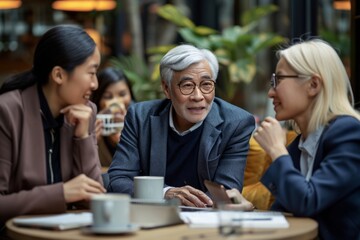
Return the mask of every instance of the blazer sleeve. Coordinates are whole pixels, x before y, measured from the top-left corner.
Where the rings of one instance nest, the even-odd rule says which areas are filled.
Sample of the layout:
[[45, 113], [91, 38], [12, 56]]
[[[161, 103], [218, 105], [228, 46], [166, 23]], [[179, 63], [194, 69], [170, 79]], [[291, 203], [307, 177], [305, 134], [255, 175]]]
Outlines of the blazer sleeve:
[[[21, 121], [23, 121], [21, 104], [19, 95], [15, 97], [7, 95], [7, 98], [0, 99], [0, 192], [0, 223], [3, 223], [10, 218], [20, 215], [29, 214], [48, 214], [65, 212], [67, 208], [64, 197], [62, 182], [50, 185], [46, 185], [46, 178], [43, 179], [38, 171], [42, 170], [25, 172], [17, 169], [20, 163], [24, 161], [37, 162], [38, 158], [35, 156], [29, 156], [26, 160], [20, 152], [24, 150], [20, 143], [21, 133]], [[74, 159], [75, 163], [73, 172], [83, 172], [87, 175], [101, 182], [101, 170], [98, 166], [98, 159], [96, 149], [96, 140], [91, 136], [84, 140], [75, 140], [74, 147]], [[33, 139], [38, 136], [32, 134], [28, 139]], [[31, 126], [36, 129], [42, 126]], [[62, 179], [65, 181], [69, 179]], [[66, 144], [72, 144], [71, 142]]]
[[321, 138], [315, 160], [321, 162], [318, 168], [314, 170], [313, 174], [308, 182], [297, 168], [295, 168], [290, 155], [285, 155], [281, 156], [273, 162], [263, 177], [261, 181], [276, 197], [275, 207], [282, 208], [299, 216], [312, 216], [331, 206], [348, 195], [360, 186], [359, 172], [360, 170], [360, 156], [359, 152], [360, 146], [360, 123], [357, 119], [350, 117], [346, 117], [337, 120], [328, 127]]
[[[60, 213], [66, 211], [66, 204], [63, 196], [62, 183], [50, 185], [44, 185], [38, 182], [38, 186], [32, 187], [34, 182], [24, 182], [22, 178], [24, 174], [35, 181], [39, 181], [39, 176], [32, 176], [30, 172], [17, 174], [17, 162], [25, 159], [18, 159], [20, 154], [21, 148], [19, 144], [21, 136], [21, 127], [22, 115], [21, 104], [19, 95], [12, 94], [5, 96], [0, 96], [0, 225], [5, 223], [9, 219], [16, 216], [25, 214]], [[19, 184], [23, 186], [28, 185], [28, 189], [21, 189], [17, 191], [12, 190]]]
[[126, 115], [125, 124], [121, 136], [121, 145], [119, 142], [117, 145], [117, 149], [115, 153], [111, 164], [108, 171], [110, 180], [108, 191], [111, 192], [126, 193], [132, 195], [133, 193], [133, 177], [139, 175], [140, 175], [140, 163], [139, 142], [138, 144], [139, 138], [138, 134], [139, 124], [136, 118], [136, 112], [134, 106], [130, 106]]
[[222, 153], [220, 153], [218, 164], [213, 181], [217, 182], [223, 185], [226, 189], [237, 188], [241, 193], [243, 186], [244, 172], [245, 170], [247, 154], [248, 154], [250, 138], [255, 127], [255, 121], [254, 117], [250, 114], [244, 111], [242, 114], [240, 121], [238, 118], [236, 121], [231, 121], [232, 127], [227, 127], [223, 130], [223, 134], [229, 134], [230, 136]]
[[96, 112], [96, 107], [92, 102], [90, 105], [93, 113], [90, 120], [89, 129], [89, 136], [84, 139], [73, 138], [73, 154], [74, 166], [72, 170], [73, 172], [72, 176], [76, 176], [83, 173], [87, 176], [103, 184], [101, 173], [101, 169], [98, 151], [98, 147], [97, 142], [95, 130]]

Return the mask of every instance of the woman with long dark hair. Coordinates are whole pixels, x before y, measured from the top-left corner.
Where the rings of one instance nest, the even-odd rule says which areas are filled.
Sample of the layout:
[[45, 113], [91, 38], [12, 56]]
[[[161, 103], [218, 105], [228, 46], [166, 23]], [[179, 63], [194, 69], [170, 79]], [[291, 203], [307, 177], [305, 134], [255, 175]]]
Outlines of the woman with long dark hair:
[[100, 54], [94, 42], [82, 28], [69, 25], [60, 25], [48, 30], [39, 41], [35, 50], [32, 69], [11, 78], [3, 84], [0, 90], [0, 215], [0, 225], [10, 218], [26, 214], [60, 213], [80, 202], [89, 200], [92, 195], [105, 192], [102, 183], [100, 163], [98, 157], [95, 132], [95, 122], [96, 106], [89, 101], [92, 92], [98, 88], [96, 73], [97, 69], [100, 64]]

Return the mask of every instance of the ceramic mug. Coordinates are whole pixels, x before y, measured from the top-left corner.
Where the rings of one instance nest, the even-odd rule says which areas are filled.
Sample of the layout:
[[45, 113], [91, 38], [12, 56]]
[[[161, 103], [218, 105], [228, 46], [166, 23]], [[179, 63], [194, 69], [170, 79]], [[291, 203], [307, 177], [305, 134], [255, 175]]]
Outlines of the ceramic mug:
[[130, 196], [126, 194], [120, 194], [111, 193], [107, 194], [96, 195], [91, 198], [91, 210], [93, 214], [93, 228], [96, 229], [108, 230], [121, 229], [126, 228], [130, 223]]
[[137, 176], [135, 177], [134, 178], [134, 198], [144, 200], [163, 200], [164, 177], [160, 176]]
[[96, 118], [101, 120], [103, 123], [103, 128], [101, 134], [103, 136], [108, 136], [115, 133], [120, 132], [121, 132], [124, 126], [124, 122], [119, 122], [116, 118], [114, 114], [98, 114], [97, 113]]

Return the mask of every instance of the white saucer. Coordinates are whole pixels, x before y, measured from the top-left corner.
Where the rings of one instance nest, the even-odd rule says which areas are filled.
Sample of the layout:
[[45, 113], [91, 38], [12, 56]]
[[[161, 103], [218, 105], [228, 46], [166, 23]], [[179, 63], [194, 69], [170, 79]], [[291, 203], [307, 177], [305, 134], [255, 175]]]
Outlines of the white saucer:
[[128, 234], [133, 233], [140, 229], [139, 225], [135, 224], [129, 224], [122, 227], [112, 228], [101, 228], [92, 226], [88, 227], [82, 229], [82, 232], [86, 234], [109, 234], [107, 235], [114, 234]]

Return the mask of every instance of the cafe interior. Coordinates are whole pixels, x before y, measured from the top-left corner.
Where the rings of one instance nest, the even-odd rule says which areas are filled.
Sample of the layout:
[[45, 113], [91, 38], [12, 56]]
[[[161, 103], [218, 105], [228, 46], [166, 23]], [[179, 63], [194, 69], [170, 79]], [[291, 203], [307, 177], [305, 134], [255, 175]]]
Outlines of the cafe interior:
[[[257, 32], [264, 31], [280, 35], [287, 42], [308, 36], [318, 36], [334, 45], [339, 51], [350, 76], [356, 104], [360, 101], [359, 71], [357, 67], [359, 60], [359, 45], [354, 43], [359, 42], [359, 5], [358, 1], [342, 0], [273, 0], [241, 1], [231, 0], [223, 1], [209, 0], [152, 1], [108, 0], [79, 1], [63, 0], [54, 1], [44, 0], [2, 0], [0, 4], [0, 84], [11, 75], [31, 68], [32, 54], [38, 39], [47, 30], [53, 26], [60, 24], [74, 24], [82, 26], [93, 37], [100, 49], [102, 56], [102, 67], [112, 64], [110, 59], [126, 57], [136, 55], [148, 70], [145, 77], [144, 82], [135, 83], [135, 93], [140, 100], [146, 100], [162, 97], [155, 88], [153, 94], [137, 91], [140, 87], [136, 86], [153, 81], [152, 76], [154, 63], [148, 49], [155, 47], [164, 46], [185, 42], [179, 32], [179, 27], [157, 14], [158, 9], [166, 4], [172, 4], [183, 12], [195, 25], [208, 27], [219, 32], [232, 26], [241, 25], [241, 16], [245, 11], [264, 5], [273, 4], [278, 8], [260, 21]], [[256, 64], [262, 66], [256, 74], [234, 86], [244, 90], [235, 92], [229, 101], [247, 109], [262, 117], [267, 113], [266, 89], [263, 87], [274, 68], [276, 60], [272, 54], [275, 46], [271, 46], [256, 55]], [[230, 95], [226, 91], [225, 96]]]
[[[10, 76], [31, 68], [33, 52], [39, 38], [51, 27], [61, 24], [74, 24], [83, 27], [96, 43], [101, 53], [101, 68], [118, 64], [120, 60], [137, 56], [147, 69], [145, 78], [141, 80], [133, 80], [134, 92], [137, 99], [148, 100], [163, 97], [157, 88], [153, 88], [151, 94], [140, 87], [152, 83], [152, 73], [155, 64], [150, 49], [167, 45], [185, 43], [186, 39], [179, 33], [179, 26], [158, 14], [160, 8], [170, 4], [181, 10], [196, 26], [204, 26], [214, 29], [219, 33], [235, 25], [242, 25], [241, 17], [245, 11], [270, 4], [276, 6], [276, 10], [265, 16], [256, 29], [257, 33], [264, 31], [278, 35], [288, 42], [309, 36], [319, 36], [333, 45], [339, 52], [348, 73], [354, 94], [356, 108], [360, 108], [360, 44], [360, 2], [356, 0], [173, 0], [12, 0], [0, 0], [0, 85]], [[180, 219], [174, 215], [176, 202], [170, 202], [165, 205], [156, 203], [146, 206], [132, 202], [132, 221], [139, 223], [126, 231], [114, 232], [92, 232], [87, 229], [72, 229], [55, 233], [34, 228], [22, 228], [12, 224], [7, 227], [11, 230], [8, 239], [178, 239], [186, 240], [211, 239], [317, 239], [317, 222], [307, 218], [294, 218], [285, 216], [287, 223], [282, 223], [283, 219], [274, 217], [268, 228], [247, 230], [243, 228], [236, 234], [236, 238], [228, 238], [235, 233], [225, 230], [220, 236], [212, 223], [203, 219], [215, 217], [210, 214], [198, 216], [183, 214]], [[237, 89], [229, 101], [250, 111], [262, 118], [268, 114], [267, 88], [263, 88], [276, 65], [276, 60], [273, 55], [276, 46], [271, 46], [256, 55], [256, 64], [263, 67], [248, 81], [235, 82]], [[269, 215], [256, 215], [254, 222], [264, 217], [268, 219]], [[64, 216], [64, 221], [73, 221], [74, 216]], [[90, 216], [75, 216], [83, 221]], [[156, 219], [153, 215], [155, 210], [158, 215]], [[42, 223], [52, 219], [42, 219]], [[191, 208], [184, 212], [192, 213]]]

